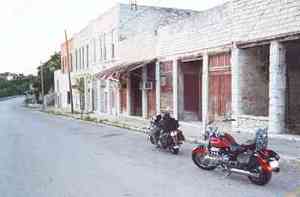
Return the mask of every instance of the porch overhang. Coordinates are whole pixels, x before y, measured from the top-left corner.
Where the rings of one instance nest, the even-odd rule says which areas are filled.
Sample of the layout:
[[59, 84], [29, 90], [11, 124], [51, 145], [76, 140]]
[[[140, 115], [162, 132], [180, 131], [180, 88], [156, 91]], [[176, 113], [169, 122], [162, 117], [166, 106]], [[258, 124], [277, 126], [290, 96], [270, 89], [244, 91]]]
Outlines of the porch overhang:
[[148, 64], [156, 62], [156, 58], [154, 58], [150, 59], [132, 62], [127, 62], [121, 63], [106, 69], [96, 74], [96, 78], [102, 80], [108, 79], [119, 80], [122, 75], [134, 70], [142, 67]]
[[276, 40], [280, 42], [286, 42], [295, 40], [299, 40], [300, 38], [300, 31], [296, 31], [298, 32], [287, 33], [279, 34], [278, 35], [265, 37], [253, 40], [245, 41], [240, 41], [236, 42], [237, 47], [241, 48], [242, 49], [254, 47], [265, 45], [269, 45], [272, 41]]

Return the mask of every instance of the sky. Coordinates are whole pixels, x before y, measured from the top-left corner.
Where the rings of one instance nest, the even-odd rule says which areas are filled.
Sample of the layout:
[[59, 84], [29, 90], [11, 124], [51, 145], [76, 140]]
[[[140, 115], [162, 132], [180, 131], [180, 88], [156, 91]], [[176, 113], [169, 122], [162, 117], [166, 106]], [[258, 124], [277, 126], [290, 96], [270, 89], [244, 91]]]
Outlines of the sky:
[[[68, 34], [71, 35], [87, 25], [89, 21], [95, 18], [105, 11], [113, 6], [118, 2], [127, 3], [130, 1], [128, 0], [43, 0], [10, 0], [0, 2], [0, 72], [14, 72], [28, 74], [36, 74], [36, 69], [40, 63], [47, 60], [55, 51], [59, 51], [60, 44], [64, 41], [64, 30], [67, 29]], [[207, 9], [225, 2], [227, 0], [137, 0], [138, 4], [168, 7], [173, 7], [186, 9], [203, 10]]]

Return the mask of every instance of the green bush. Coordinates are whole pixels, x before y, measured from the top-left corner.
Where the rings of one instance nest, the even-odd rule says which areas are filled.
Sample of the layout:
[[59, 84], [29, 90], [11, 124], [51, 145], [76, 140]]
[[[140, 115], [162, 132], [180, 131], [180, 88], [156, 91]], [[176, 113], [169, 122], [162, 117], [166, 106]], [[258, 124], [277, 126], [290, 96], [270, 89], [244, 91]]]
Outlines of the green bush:
[[28, 79], [22, 79], [20, 80], [13, 80], [9, 81], [5, 80], [0, 80], [0, 98], [3, 97], [13, 96], [18, 95], [22, 95], [27, 91], [29, 90], [29, 87], [32, 82]]

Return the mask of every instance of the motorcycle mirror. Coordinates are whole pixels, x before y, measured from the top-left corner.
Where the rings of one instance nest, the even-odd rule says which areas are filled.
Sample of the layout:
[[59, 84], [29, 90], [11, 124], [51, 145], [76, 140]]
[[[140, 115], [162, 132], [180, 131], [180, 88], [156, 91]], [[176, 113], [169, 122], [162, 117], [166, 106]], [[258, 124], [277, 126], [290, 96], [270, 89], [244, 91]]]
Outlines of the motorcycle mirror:
[[208, 122], [207, 125], [211, 125], [214, 121], [212, 120]]

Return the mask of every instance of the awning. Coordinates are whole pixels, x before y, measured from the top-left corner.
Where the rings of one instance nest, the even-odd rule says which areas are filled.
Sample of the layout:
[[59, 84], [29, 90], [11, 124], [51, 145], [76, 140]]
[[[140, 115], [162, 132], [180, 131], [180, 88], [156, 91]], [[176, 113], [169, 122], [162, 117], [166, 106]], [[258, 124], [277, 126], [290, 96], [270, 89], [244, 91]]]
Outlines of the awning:
[[156, 60], [156, 58], [153, 59], [143, 60], [142, 61], [121, 63], [119, 64], [106, 69], [96, 74], [96, 78], [101, 79], [112, 79], [119, 80], [122, 74], [126, 73], [133, 70], [137, 69], [151, 63], [154, 63]]

